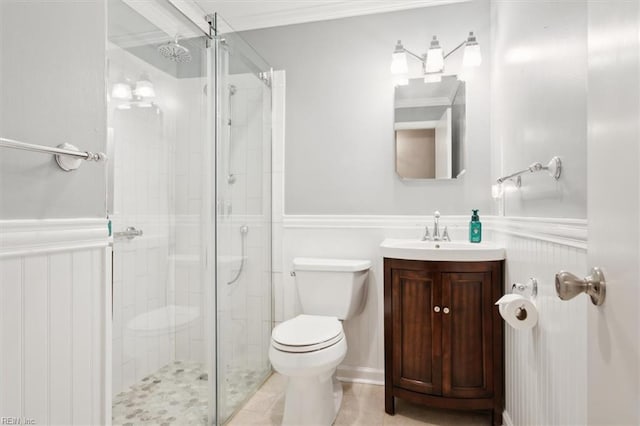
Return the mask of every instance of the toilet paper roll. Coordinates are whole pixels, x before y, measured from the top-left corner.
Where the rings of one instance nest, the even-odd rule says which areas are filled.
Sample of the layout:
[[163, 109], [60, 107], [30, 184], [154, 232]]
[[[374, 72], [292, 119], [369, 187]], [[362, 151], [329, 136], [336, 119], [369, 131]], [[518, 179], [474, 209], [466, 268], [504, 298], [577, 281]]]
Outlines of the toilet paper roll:
[[534, 303], [529, 299], [521, 295], [515, 294], [508, 294], [500, 298], [495, 304], [499, 306], [499, 311], [504, 320], [512, 327], [517, 330], [533, 328], [537, 323], [538, 319], [538, 312]]

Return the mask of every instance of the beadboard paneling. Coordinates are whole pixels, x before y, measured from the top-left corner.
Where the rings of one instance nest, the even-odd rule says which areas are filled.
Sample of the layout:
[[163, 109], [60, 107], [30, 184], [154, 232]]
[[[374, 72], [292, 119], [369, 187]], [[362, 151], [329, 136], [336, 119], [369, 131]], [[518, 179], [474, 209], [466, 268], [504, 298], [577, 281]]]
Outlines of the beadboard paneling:
[[[30, 221], [30, 239], [25, 238], [11, 247], [5, 237], [13, 227], [5, 221], [1, 223], [4, 256], [0, 257], [0, 365], [0, 412], [3, 416], [31, 418], [39, 424], [69, 425], [104, 424], [110, 415], [107, 391], [110, 382], [105, 373], [106, 354], [110, 349], [106, 341], [107, 323], [107, 279], [110, 268], [110, 250], [107, 246], [106, 221], [100, 221], [99, 226], [82, 232], [70, 232], [78, 238], [76, 248], [68, 237], [56, 245], [49, 237], [65, 228], [60, 222], [53, 224], [48, 221]], [[68, 230], [73, 231], [73, 221], [65, 221]], [[102, 242], [98, 244], [98, 227], [102, 229]], [[87, 240], [91, 240], [96, 244], [88, 248]], [[29, 246], [38, 250], [22, 250]], [[82, 219], [78, 228], [83, 228]]]
[[505, 325], [505, 352], [506, 410], [512, 425], [557, 425], [586, 424], [587, 360], [586, 356], [587, 338], [586, 317], [590, 303], [585, 296], [581, 295], [570, 301], [562, 301], [556, 296], [554, 282], [555, 273], [563, 269], [579, 274], [587, 271], [586, 250], [571, 246], [494, 231], [491, 239], [503, 244], [507, 252], [505, 292], [510, 291], [511, 284], [515, 282], [524, 283], [530, 276], [538, 279], [538, 294], [535, 300], [539, 313], [539, 323], [531, 330], [517, 331]]

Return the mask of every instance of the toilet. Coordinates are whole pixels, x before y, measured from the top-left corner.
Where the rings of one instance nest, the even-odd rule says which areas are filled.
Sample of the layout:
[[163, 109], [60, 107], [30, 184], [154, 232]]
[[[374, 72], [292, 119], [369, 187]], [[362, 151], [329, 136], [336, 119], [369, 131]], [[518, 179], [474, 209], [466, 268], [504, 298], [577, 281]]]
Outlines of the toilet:
[[295, 318], [285, 321], [273, 329], [269, 353], [269, 357], [274, 369], [288, 379], [282, 425], [332, 425], [342, 401], [342, 386], [336, 378], [336, 369], [346, 355], [347, 345], [341, 320], [349, 319], [361, 312], [366, 298], [366, 280], [372, 263], [368, 260], [323, 259], [317, 258], [294, 258], [293, 265], [296, 285], [303, 313]]

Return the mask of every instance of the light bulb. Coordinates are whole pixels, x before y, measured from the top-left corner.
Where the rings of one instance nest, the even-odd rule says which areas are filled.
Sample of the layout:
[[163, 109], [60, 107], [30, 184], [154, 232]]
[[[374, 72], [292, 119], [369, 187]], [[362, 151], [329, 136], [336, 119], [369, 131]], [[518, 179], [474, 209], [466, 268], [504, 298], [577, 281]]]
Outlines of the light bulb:
[[496, 184], [492, 185], [491, 189], [492, 191], [492, 196], [494, 199], [498, 199], [502, 197], [503, 193], [503, 186], [500, 182], [500, 184]]
[[132, 92], [131, 87], [128, 83], [124, 82], [118, 82], [114, 84], [113, 83], [111, 95], [112, 99], [129, 100], [132, 98]]
[[140, 79], [136, 82], [136, 86], [134, 92], [135, 95], [142, 98], [152, 98], [156, 96], [154, 87], [149, 78], [146, 74], [141, 74]]
[[444, 69], [444, 56], [443, 51], [436, 36], [433, 36], [430, 47], [427, 53], [425, 68], [425, 73], [442, 72]]
[[479, 45], [473, 32], [470, 32], [467, 41], [465, 45], [463, 59], [463, 66], [468, 67], [476, 67], [480, 65], [482, 61], [481, 52]]
[[392, 55], [391, 72], [393, 75], [406, 74], [408, 73], [408, 68], [407, 55], [402, 45], [399, 39]]

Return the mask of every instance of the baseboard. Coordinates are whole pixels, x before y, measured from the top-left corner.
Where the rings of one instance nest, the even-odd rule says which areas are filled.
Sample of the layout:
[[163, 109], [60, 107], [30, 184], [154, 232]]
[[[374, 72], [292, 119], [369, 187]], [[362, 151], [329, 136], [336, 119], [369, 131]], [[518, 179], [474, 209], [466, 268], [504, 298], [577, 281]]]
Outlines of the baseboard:
[[337, 377], [339, 381], [379, 385], [384, 385], [384, 370], [365, 367], [339, 366], [337, 369]]
[[506, 410], [504, 410], [503, 415], [503, 425], [506, 426], [514, 426], [514, 424], [509, 414]]

